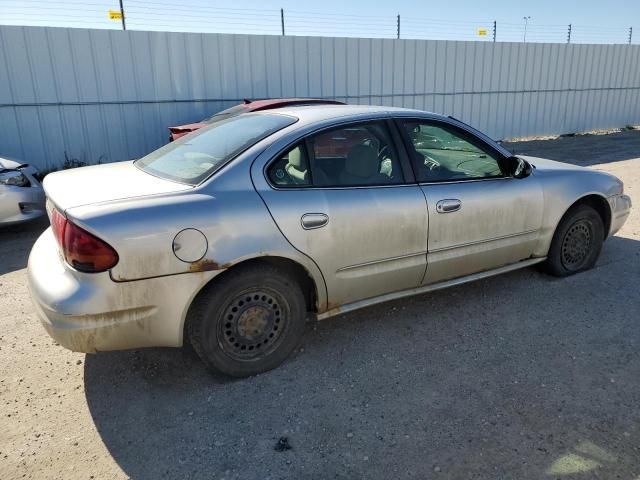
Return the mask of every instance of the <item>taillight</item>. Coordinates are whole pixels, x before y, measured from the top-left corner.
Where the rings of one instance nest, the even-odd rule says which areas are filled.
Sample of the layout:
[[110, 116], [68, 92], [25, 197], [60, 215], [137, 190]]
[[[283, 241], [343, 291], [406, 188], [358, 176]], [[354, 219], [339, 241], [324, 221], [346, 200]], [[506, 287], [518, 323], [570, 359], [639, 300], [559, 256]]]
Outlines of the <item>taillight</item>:
[[67, 220], [57, 209], [53, 208], [51, 211], [51, 224], [54, 235], [61, 248], [63, 244], [64, 230], [66, 226]]
[[61, 248], [66, 261], [77, 270], [88, 273], [95, 273], [108, 270], [116, 265], [118, 261], [118, 257], [117, 253], [110, 245], [69, 221], [57, 210], [53, 208], [51, 220], [53, 232]]

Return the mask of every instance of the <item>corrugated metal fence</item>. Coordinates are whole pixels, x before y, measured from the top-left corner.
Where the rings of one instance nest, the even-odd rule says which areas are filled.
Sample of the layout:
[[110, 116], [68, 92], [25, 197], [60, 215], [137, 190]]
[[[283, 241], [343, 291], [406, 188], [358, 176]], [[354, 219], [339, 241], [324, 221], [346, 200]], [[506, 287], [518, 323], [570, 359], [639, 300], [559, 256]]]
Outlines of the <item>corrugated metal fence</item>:
[[452, 115], [479, 128], [495, 138], [506, 138], [575, 132], [640, 123], [640, 45], [587, 45], [506, 43], [207, 34], [0, 26], [0, 153], [45, 168], [59, 167], [66, 158], [91, 163], [137, 158], [167, 142], [167, 126], [195, 121], [247, 98], [284, 97], [314, 97], [335, 98], [351, 103], [394, 105], [428, 110]]

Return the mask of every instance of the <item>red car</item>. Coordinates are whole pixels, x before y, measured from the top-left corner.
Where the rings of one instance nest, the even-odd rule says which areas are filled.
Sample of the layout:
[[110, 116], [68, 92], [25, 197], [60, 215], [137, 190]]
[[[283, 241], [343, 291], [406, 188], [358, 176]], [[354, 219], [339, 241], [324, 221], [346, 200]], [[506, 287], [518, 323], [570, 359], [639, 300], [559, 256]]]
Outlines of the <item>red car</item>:
[[171, 127], [169, 127], [170, 135], [169, 140], [173, 141], [191, 132], [199, 129], [209, 124], [247, 112], [258, 111], [290, 106], [301, 105], [316, 105], [320, 104], [337, 105], [344, 105], [344, 103], [339, 101], [333, 100], [306, 98], [279, 98], [281, 99], [246, 100], [241, 104], [222, 111], [200, 122]]

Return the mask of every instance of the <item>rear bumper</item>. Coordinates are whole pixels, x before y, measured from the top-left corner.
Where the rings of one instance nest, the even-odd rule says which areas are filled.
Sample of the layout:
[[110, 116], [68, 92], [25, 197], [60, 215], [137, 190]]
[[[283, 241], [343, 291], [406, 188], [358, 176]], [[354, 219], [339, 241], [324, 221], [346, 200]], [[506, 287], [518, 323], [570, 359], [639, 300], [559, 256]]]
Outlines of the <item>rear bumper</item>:
[[629, 196], [623, 194], [621, 195], [616, 195], [608, 198], [612, 213], [611, 218], [611, 225], [609, 233], [610, 237], [620, 230], [628, 218], [632, 206], [632, 202]]
[[181, 346], [183, 341], [183, 326], [188, 308], [194, 296], [217, 272], [201, 272], [128, 282], [114, 282], [108, 273], [86, 274], [76, 271], [67, 266], [60, 256], [51, 229], [47, 229], [35, 243], [30, 256], [28, 266], [28, 280], [32, 299], [39, 317], [45, 329], [56, 342], [73, 351], [92, 353], [90, 352], [157, 346]]

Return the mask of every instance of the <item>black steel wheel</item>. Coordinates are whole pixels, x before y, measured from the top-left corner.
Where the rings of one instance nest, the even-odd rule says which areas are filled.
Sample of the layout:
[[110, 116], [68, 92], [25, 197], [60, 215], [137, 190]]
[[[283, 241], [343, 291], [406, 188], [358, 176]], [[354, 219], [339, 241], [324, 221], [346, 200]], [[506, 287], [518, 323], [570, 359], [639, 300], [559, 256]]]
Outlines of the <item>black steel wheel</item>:
[[214, 371], [237, 377], [244, 377], [257, 374], [274, 368], [284, 361], [300, 342], [304, 329], [306, 306], [300, 286], [287, 274], [268, 264], [253, 264], [228, 273], [201, 292], [190, 309], [187, 321], [187, 330], [190, 342], [207, 367]]
[[605, 236], [603, 221], [598, 212], [588, 205], [578, 205], [565, 214], [555, 232], [546, 262], [546, 266], [549, 272], [557, 276], [567, 276], [593, 267], [599, 256]]
[[229, 302], [223, 313], [224, 322], [218, 322], [219, 330], [218, 337], [220, 346], [230, 357], [240, 360], [246, 360], [262, 356], [268, 355], [278, 348], [282, 339], [286, 334], [290, 313], [288, 302], [278, 292], [262, 287], [249, 289], [238, 295]]
[[575, 270], [580, 268], [588, 258], [590, 251], [593, 227], [592, 223], [587, 219], [581, 219], [570, 226], [563, 239], [561, 250], [561, 261], [564, 267], [568, 270]]

